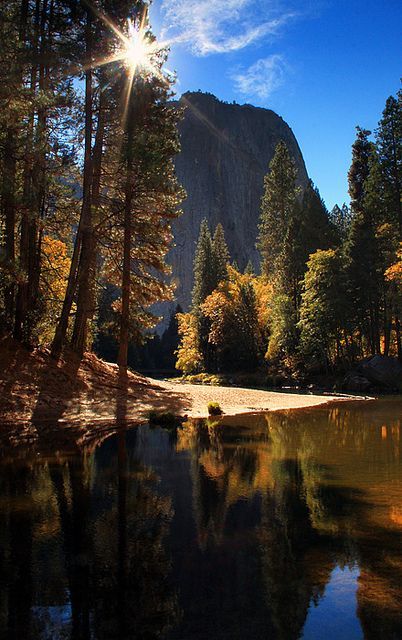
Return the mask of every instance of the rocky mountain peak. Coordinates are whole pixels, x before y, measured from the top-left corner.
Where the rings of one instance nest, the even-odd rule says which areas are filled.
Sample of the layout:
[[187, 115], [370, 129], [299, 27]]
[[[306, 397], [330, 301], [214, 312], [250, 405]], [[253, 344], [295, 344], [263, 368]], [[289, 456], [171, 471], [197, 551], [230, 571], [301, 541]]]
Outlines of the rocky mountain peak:
[[184, 93], [177, 103], [184, 108], [184, 117], [180, 124], [181, 151], [175, 159], [176, 172], [188, 195], [183, 204], [183, 214], [174, 224], [175, 247], [170, 252], [169, 259], [177, 286], [175, 299], [184, 309], [188, 309], [191, 298], [194, 254], [201, 220], [206, 217], [212, 229], [220, 222], [223, 226], [231, 256], [242, 269], [250, 259], [254, 265], [258, 266], [258, 254], [255, 247], [263, 186], [263, 180], [278, 143], [282, 140], [286, 143], [298, 169], [298, 182], [303, 188], [308, 183], [308, 178], [302, 154], [292, 130], [283, 119], [272, 110], [247, 105], [221, 102], [214, 95], [197, 91]]

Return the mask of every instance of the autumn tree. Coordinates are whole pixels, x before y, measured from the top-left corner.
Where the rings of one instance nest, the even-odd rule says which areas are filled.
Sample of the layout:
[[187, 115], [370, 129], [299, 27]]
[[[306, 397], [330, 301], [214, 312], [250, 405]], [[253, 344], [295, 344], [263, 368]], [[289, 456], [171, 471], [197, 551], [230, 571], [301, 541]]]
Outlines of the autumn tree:
[[257, 302], [256, 295], [253, 285], [253, 277], [249, 275], [240, 273], [229, 265], [228, 270], [228, 279], [220, 282], [218, 286], [206, 299], [202, 305], [202, 313], [209, 321], [209, 327], [208, 342], [215, 347], [215, 368], [219, 371], [254, 370], [258, 365], [261, 348], [261, 337], [258, 321]]
[[398, 358], [402, 363], [402, 343], [401, 322], [400, 320], [402, 316], [402, 241], [396, 253], [396, 261], [386, 269], [385, 274], [386, 280], [390, 283], [393, 299], [394, 307], [394, 311], [396, 350]]
[[199, 339], [198, 335], [199, 325], [197, 315], [191, 313], [180, 313], [177, 315], [178, 325], [178, 330], [180, 341], [176, 353], [177, 357], [176, 364], [176, 368], [186, 374], [190, 373], [194, 373], [202, 370], [204, 364], [202, 354], [199, 347]]

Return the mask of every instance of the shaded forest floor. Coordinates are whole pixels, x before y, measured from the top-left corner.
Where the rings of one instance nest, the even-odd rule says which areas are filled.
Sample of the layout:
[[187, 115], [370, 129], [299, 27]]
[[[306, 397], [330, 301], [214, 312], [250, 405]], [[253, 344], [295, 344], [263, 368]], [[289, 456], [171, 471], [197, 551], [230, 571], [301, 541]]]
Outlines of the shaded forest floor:
[[23, 430], [39, 424], [44, 428], [47, 422], [50, 430], [57, 424], [81, 430], [84, 434], [95, 427], [98, 431], [120, 422], [139, 421], [148, 415], [150, 411], [171, 412], [184, 415], [190, 408], [191, 403], [184, 395], [166, 390], [141, 375], [130, 372], [122, 373], [116, 365], [105, 362], [88, 352], [80, 363], [73, 355], [57, 363], [52, 359], [47, 349], [37, 349], [29, 352], [14, 341], [7, 339], [0, 342], [0, 423], [9, 428], [16, 426], [16, 433], [22, 435]]

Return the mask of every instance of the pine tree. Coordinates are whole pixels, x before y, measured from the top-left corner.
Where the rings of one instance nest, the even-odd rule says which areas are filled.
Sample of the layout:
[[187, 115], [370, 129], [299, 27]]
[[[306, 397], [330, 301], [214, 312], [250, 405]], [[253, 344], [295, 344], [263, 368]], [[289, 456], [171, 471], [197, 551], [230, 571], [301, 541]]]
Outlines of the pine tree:
[[353, 214], [364, 213], [364, 203], [366, 192], [366, 182], [370, 172], [369, 162], [373, 152], [373, 144], [369, 141], [370, 131], [356, 127], [357, 134], [356, 139], [352, 147], [352, 163], [348, 173], [349, 193], [351, 200], [351, 206]]
[[201, 304], [214, 289], [216, 285], [214, 258], [212, 239], [207, 220], [203, 219], [200, 226], [200, 230], [195, 254], [193, 271], [194, 273], [194, 284], [192, 294], [192, 312], [198, 313]]
[[376, 134], [376, 144], [383, 185], [383, 199], [384, 215], [388, 221], [392, 223], [399, 232], [399, 237], [402, 237], [402, 123], [402, 90], [399, 90], [397, 98], [390, 96], [387, 100]]
[[[331, 218], [317, 187], [310, 180], [303, 194], [300, 217], [301, 221], [300, 235], [301, 237], [300, 241], [302, 245], [304, 253], [304, 262], [306, 263], [310, 254], [315, 252], [318, 249], [326, 249], [333, 245], [335, 238], [335, 230], [331, 223]], [[305, 270], [305, 265], [304, 263], [303, 274]]]
[[364, 351], [366, 340], [370, 353], [380, 353], [380, 288], [381, 268], [378, 242], [376, 236], [376, 228], [372, 208], [367, 206], [367, 189], [371, 160], [375, 150], [368, 138], [370, 132], [357, 127], [357, 136], [352, 148], [352, 163], [349, 172], [349, 192], [351, 197], [352, 219], [345, 248], [345, 252], [348, 270], [349, 294], [354, 316], [354, 325], [359, 337], [360, 349]]
[[[81, 16], [79, 11], [76, 17], [79, 32], [84, 43], [84, 50], [80, 50], [81, 56], [79, 60], [85, 80], [84, 108], [85, 112], [84, 137], [84, 160], [82, 178], [82, 199], [80, 217], [76, 235], [66, 293], [61, 314], [52, 344], [52, 356], [58, 358], [65, 343], [69, 319], [74, 301], [76, 296], [76, 308], [72, 345], [76, 352], [81, 355], [86, 345], [88, 319], [93, 311], [96, 244], [94, 230], [94, 216], [99, 197], [103, 141], [105, 125], [105, 100], [106, 92], [103, 87], [105, 71], [95, 72], [93, 68], [94, 58], [100, 59], [105, 58], [115, 45], [112, 30], [104, 25], [97, 14], [93, 15], [93, 8], [86, 4]], [[117, 26], [130, 15], [128, 11], [127, 2], [117, 2], [113, 18], [117, 21]], [[96, 131], [94, 145], [93, 140], [94, 131]]]
[[230, 257], [228, 248], [225, 239], [223, 227], [220, 222], [216, 227], [212, 242], [212, 248], [214, 259], [215, 279], [216, 277], [217, 284], [221, 281], [227, 279], [227, 267], [230, 261]]
[[[66, 187], [71, 175], [71, 167], [73, 156], [74, 104], [76, 100], [71, 77], [65, 77], [66, 60], [71, 60], [71, 52], [75, 45], [75, 33], [72, 24], [73, 9], [67, 0], [56, 3], [51, 0], [22, 0], [22, 2], [8, 3], [8, 9], [0, 15], [1, 26], [7, 33], [5, 46], [0, 47], [2, 98], [8, 106], [0, 116], [0, 141], [4, 140], [2, 161], [3, 187], [1, 198], [1, 212], [5, 225], [6, 280], [3, 287], [8, 329], [13, 328], [15, 337], [29, 344], [39, 338], [36, 327], [43, 309], [40, 286], [42, 263], [45, 257], [41, 248], [44, 236], [55, 228], [54, 220], [64, 218], [61, 212], [68, 200], [74, 213], [72, 190]], [[4, 64], [9, 56], [9, 64]]]
[[345, 320], [346, 291], [344, 284], [344, 274], [341, 256], [335, 251], [331, 249], [325, 251], [319, 250], [310, 256], [308, 267], [304, 280], [299, 326], [300, 332], [300, 349], [304, 360], [311, 369], [315, 366], [328, 368], [336, 359], [341, 357], [341, 348], [342, 330]]
[[[89, 343], [96, 308], [97, 282], [103, 278], [122, 291], [121, 299], [114, 300], [112, 312], [114, 331], [119, 324], [120, 342], [119, 364], [126, 367], [129, 340], [139, 338], [142, 331], [151, 328], [158, 320], [148, 310], [150, 304], [171, 297], [172, 289], [167, 279], [168, 269], [164, 259], [172, 239], [170, 221], [179, 215], [178, 205], [183, 195], [175, 177], [172, 159], [179, 149], [176, 125], [181, 114], [179, 109], [170, 109], [168, 101], [171, 96], [171, 78], [166, 76], [163, 70], [167, 52], [152, 46], [154, 38], [147, 24], [145, 4], [139, 0], [135, 3], [122, 0], [111, 5], [105, 0], [109, 18], [103, 21], [101, 14], [89, 4], [80, 18], [81, 34], [85, 35], [85, 51], [79, 60], [85, 79], [85, 142], [81, 215], [76, 236], [65, 300], [53, 343], [52, 354], [57, 357], [66, 344], [70, 317], [75, 302], [76, 306], [71, 346], [80, 356]], [[137, 74], [127, 66], [124, 57], [94, 70], [88, 62], [116, 57], [116, 34], [110, 27], [110, 19], [114, 22], [116, 30], [127, 31], [127, 18], [132, 20], [132, 29], [141, 29], [153, 60]]]
[[176, 305], [175, 309], [170, 316], [169, 323], [161, 338], [161, 348], [160, 352], [162, 364], [162, 368], [174, 370], [175, 366], [175, 353], [177, 350], [179, 344], [178, 323], [178, 315], [184, 313], [180, 305]]
[[349, 230], [351, 221], [351, 213], [349, 208], [344, 202], [341, 208], [336, 204], [333, 208], [330, 213], [330, 219], [335, 230], [335, 234], [336, 244], [340, 245], [344, 243], [348, 235]]
[[275, 272], [279, 258], [283, 250], [284, 241], [290, 220], [294, 213], [297, 200], [298, 190], [296, 186], [297, 169], [285, 143], [281, 141], [276, 148], [274, 156], [269, 165], [269, 171], [264, 180], [264, 192], [261, 203], [261, 213], [257, 246], [262, 256], [261, 272], [266, 276], [272, 276]]

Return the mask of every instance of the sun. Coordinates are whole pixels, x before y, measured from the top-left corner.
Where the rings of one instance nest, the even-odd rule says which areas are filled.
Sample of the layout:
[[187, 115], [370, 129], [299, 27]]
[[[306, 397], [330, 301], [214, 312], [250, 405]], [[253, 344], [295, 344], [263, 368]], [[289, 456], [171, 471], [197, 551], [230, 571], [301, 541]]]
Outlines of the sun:
[[126, 49], [124, 55], [126, 64], [130, 67], [136, 69], [145, 65], [147, 65], [149, 53], [147, 44], [144, 40], [139, 38], [131, 39], [127, 44]]
[[128, 37], [125, 38], [121, 55], [126, 65], [130, 70], [130, 72], [134, 74], [138, 72], [146, 73], [155, 73], [157, 69], [154, 60], [156, 52], [156, 46], [148, 37], [143, 24], [137, 25], [132, 21], [128, 21]]
[[146, 5], [141, 16], [127, 21], [127, 30], [123, 30], [116, 25], [108, 15], [98, 10], [89, 0], [85, 0], [91, 7], [93, 11], [116, 36], [118, 43], [114, 50], [110, 55], [91, 61], [90, 66], [94, 68], [118, 62], [126, 69], [126, 77], [123, 120], [126, 118], [132, 88], [137, 78], [148, 79], [155, 78], [161, 82], [167, 82], [167, 77], [173, 78], [174, 74], [163, 66], [168, 42], [159, 43], [151, 36], [148, 26], [148, 10]]
[[161, 62], [161, 53], [166, 47], [166, 43], [158, 43], [150, 35], [147, 26], [147, 7], [144, 11], [141, 17], [136, 19], [128, 19], [126, 33], [116, 26], [107, 14], [102, 13], [91, 4], [93, 11], [114, 33], [117, 36], [118, 44], [114, 51], [109, 55], [92, 62], [91, 66], [96, 67], [105, 65], [115, 62], [120, 62], [127, 68], [130, 81], [132, 82], [135, 76], [151, 76], [162, 77]]

